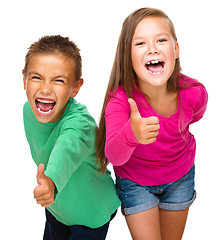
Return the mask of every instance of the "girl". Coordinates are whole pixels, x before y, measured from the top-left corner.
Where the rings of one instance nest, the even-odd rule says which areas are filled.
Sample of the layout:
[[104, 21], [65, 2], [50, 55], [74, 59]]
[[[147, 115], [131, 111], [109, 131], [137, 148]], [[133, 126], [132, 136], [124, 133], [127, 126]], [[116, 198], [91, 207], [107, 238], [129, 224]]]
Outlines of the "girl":
[[179, 48], [173, 24], [166, 14], [160, 10], [148, 8], [141, 8], [127, 17], [123, 25], [109, 82], [101, 116], [97, 138], [98, 148], [98, 156], [102, 161], [103, 170], [109, 162], [113, 163], [116, 176], [116, 183], [118, 194], [122, 203], [122, 213], [124, 214], [133, 239], [170, 240], [177, 240], [182, 238], [189, 207], [195, 199], [196, 195], [194, 188], [194, 164], [196, 145], [194, 137], [189, 131], [189, 125], [199, 120], [205, 112], [208, 98], [206, 90], [199, 82], [180, 73]]

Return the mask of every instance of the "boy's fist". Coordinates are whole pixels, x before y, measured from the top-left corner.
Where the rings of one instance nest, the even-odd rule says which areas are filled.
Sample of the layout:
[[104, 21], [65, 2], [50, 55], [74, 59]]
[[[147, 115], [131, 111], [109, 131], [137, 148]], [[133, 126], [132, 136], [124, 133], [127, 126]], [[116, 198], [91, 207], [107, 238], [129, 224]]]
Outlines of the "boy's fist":
[[34, 198], [36, 199], [37, 203], [41, 205], [42, 207], [46, 207], [50, 205], [54, 202], [54, 192], [55, 186], [52, 180], [44, 174], [44, 166], [43, 164], [39, 164], [37, 172], [37, 177], [36, 175], [38, 185], [35, 187], [34, 192]]
[[160, 127], [159, 124], [159, 120], [158, 118], [154, 116], [147, 118], [142, 118], [138, 109], [135, 101], [131, 98], [129, 98], [128, 101], [130, 105], [131, 110], [131, 114], [130, 118], [132, 130], [138, 142], [142, 144], [148, 144], [153, 143], [156, 139], [156, 138], [159, 133], [158, 131]]

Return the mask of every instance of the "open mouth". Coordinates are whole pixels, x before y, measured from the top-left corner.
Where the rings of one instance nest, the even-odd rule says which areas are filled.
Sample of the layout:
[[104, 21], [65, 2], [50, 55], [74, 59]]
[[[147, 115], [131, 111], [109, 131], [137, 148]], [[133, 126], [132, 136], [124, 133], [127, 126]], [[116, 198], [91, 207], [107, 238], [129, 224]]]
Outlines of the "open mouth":
[[37, 110], [40, 115], [46, 115], [44, 116], [50, 115], [53, 111], [55, 107], [56, 103], [55, 101], [47, 99], [36, 99], [35, 102]]
[[146, 69], [152, 74], [159, 74], [163, 71], [165, 63], [163, 61], [159, 60], [154, 60], [147, 62], [145, 65]]

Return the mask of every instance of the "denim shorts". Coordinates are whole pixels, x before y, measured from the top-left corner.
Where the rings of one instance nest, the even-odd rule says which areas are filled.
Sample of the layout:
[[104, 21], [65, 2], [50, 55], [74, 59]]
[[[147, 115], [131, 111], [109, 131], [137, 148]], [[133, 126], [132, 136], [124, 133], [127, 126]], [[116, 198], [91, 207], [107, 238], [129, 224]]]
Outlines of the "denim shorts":
[[196, 197], [196, 192], [194, 189], [195, 181], [194, 183], [195, 171], [195, 164], [187, 174], [177, 181], [162, 185], [154, 186], [142, 186], [128, 179], [124, 179], [117, 176], [116, 179], [116, 184], [117, 192], [122, 204], [121, 208], [123, 215], [128, 215], [138, 213], [143, 211], [148, 210], [157, 206], [161, 209], [174, 211], [183, 210], [187, 209], [193, 202]]

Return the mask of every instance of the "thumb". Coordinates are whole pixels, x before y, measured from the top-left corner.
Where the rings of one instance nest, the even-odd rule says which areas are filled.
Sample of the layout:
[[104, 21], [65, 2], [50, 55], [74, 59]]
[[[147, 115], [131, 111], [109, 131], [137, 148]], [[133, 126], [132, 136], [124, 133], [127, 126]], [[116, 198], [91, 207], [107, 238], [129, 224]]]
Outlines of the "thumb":
[[37, 171], [37, 183], [40, 184], [41, 184], [45, 177], [44, 170], [44, 164], [40, 163], [42, 164], [39, 164]]
[[131, 116], [134, 116], [142, 118], [141, 117], [139, 110], [138, 110], [136, 102], [131, 98], [129, 98], [128, 101], [130, 105], [131, 111]]

